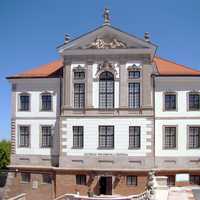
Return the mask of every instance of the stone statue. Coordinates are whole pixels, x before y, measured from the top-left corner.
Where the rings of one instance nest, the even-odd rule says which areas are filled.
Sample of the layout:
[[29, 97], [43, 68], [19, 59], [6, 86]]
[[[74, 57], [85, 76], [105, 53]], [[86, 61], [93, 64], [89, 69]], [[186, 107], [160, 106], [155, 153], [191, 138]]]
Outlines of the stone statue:
[[104, 18], [104, 24], [110, 24], [110, 11], [107, 7], [106, 9], [105, 7], [103, 16]]

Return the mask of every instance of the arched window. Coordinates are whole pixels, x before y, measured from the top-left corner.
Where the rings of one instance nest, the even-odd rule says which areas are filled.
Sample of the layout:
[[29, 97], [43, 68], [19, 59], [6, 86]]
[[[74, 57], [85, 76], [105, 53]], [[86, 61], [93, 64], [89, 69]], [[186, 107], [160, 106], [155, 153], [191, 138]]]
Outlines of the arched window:
[[105, 71], [100, 74], [99, 81], [99, 107], [101, 108], [105, 108], [105, 109], [109, 108], [113, 108], [114, 106], [114, 76], [111, 72]]

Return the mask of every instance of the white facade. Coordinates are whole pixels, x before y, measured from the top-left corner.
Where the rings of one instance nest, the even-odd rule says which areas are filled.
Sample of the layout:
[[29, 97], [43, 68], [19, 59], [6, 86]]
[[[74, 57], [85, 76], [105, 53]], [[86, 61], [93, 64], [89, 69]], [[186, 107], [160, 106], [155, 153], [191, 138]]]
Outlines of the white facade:
[[[151, 153], [151, 149], [147, 147], [152, 145], [151, 142], [148, 142], [147, 139], [151, 139], [151, 133], [153, 128], [153, 124], [151, 119], [145, 118], [117, 118], [107, 117], [89, 118], [86, 117], [82, 118], [69, 118], [62, 121], [66, 126], [63, 130], [62, 138], [67, 138], [67, 141], [62, 143], [68, 147], [63, 149], [63, 153], [66, 153], [66, 155], [77, 156], [83, 156], [87, 154], [109, 154], [113, 155], [120, 154], [124, 154], [128, 156], [145, 156], [149, 153]], [[99, 126], [114, 126], [114, 149], [99, 149]], [[129, 149], [129, 126], [141, 126], [141, 148], [137, 149]], [[84, 145], [83, 149], [73, 149], [73, 126], [84, 126]]]
[[[200, 153], [200, 149], [188, 149], [188, 142], [189, 126], [200, 126], [200, 110], [194, 111], [189, 111], [189, 92], [200, 92], [200, 81], [199, 77], [157, 77], [155, 83], [156, 87], [155, 88], [155, 143], [155, 156], [158, 157], [198, 157]], [[164, 126], [173, 126], [177, 127], [177, 148], [172, 150], [168, 150], [163, 148], [164, 134], [163, 135], [164, 130]], [[164, 95], [168, 92], [172, 92], [176, 94], [177, 100], [177, 107], [176, 111], [165, 111], [164, 106]]]
[[[15, 122], [15, 151], [17, 155], [48, 155], [46, 156], [55, 155], [59, 155], [59, 138], [58, 134], [59, 134], [58, 118], [60, 114], [60, 80], [57, 78], [49, 78], [47, 79], [18, 79], [12, 80], [13, 87], [12, 94], [12, 107], [13, 105], [12, 114], [12, 121]], [[53, 148], [42, 148], [40, 139], [41, 137], [41, 126], [47, 125], [52, 127], [53, 141]], [[30, 144], [28, 148], [20, 147], [19, 144], [19, 127], [24, 125], [30, 127]], [[45, 93], [47, 92], [52, 95], [52, 111], [41, 111], [41, 94]], [[24, 93], [28, 94], [30, 98], [30, 106], [28, 111], [20, 111], [20, 95]]]

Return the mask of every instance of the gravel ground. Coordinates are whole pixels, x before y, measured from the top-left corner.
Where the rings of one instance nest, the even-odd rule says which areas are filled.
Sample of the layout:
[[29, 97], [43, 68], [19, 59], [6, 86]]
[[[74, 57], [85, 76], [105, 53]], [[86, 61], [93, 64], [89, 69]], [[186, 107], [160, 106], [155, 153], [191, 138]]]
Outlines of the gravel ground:
[[200, 200], [200, 189], [193, 189], [192, 191], [194, 195], [195, 199], [196, 200]]

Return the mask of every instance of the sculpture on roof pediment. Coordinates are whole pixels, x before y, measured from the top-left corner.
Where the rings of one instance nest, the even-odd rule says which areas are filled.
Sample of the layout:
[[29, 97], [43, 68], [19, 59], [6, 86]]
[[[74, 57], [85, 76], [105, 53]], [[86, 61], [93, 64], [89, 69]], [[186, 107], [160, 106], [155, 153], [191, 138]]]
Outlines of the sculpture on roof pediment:
[[106, 42], [104, 39], [97, 37], [94, 42], [93, 42], [89, 45], [88, 46], [89, 50], [90, 48], [93, 49], [110, 49], [121, 48], [125, 48], [128, 46], [125, 43], [115, 38], [111, 39], [113, 40], [109, 42]]

